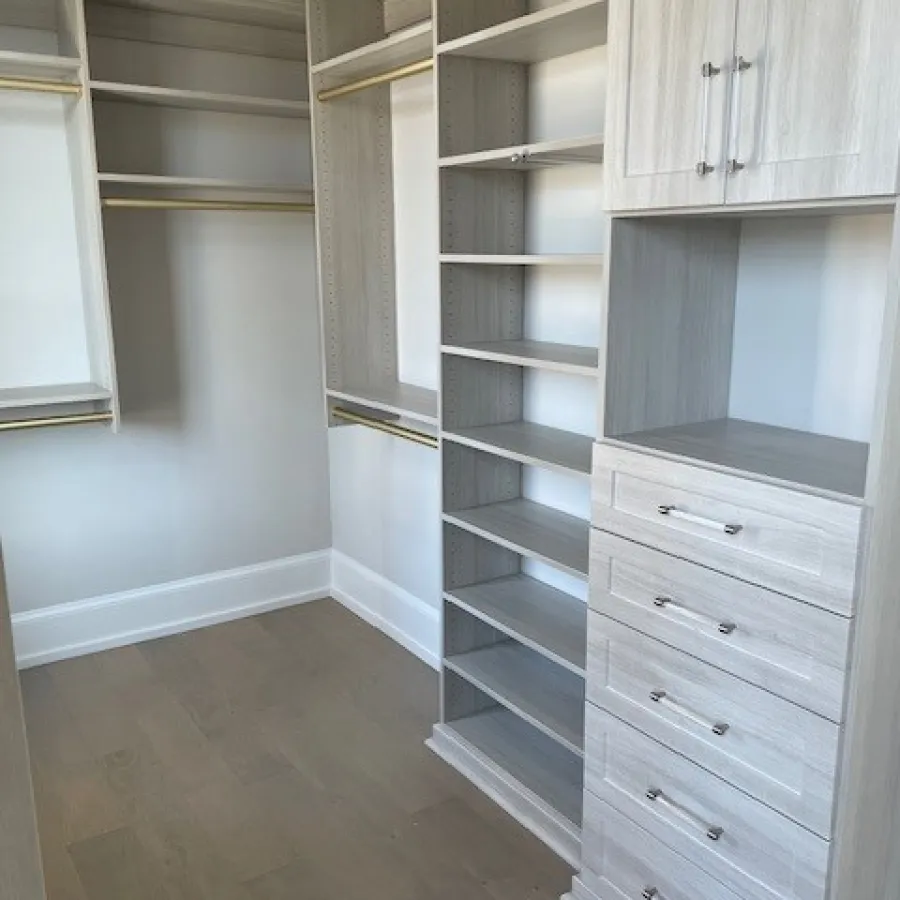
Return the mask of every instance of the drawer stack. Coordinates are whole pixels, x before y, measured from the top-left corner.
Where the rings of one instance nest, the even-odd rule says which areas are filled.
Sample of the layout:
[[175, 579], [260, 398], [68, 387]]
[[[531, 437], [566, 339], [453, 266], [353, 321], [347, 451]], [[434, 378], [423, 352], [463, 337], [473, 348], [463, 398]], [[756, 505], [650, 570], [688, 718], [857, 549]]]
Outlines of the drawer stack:
[[595, 446], [586, 707], [583, 873], [575, 882], [575, 900], [823, 900], [828, 882], [840, 740], [863, 515], [862, 506], [601, 444]]

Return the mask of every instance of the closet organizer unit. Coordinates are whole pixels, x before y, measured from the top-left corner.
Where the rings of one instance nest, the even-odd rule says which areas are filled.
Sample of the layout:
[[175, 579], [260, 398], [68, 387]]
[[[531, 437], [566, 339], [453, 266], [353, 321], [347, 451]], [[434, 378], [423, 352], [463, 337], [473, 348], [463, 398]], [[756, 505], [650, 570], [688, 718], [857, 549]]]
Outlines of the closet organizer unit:
[[579, 860], [582, 809], [590, 454], [596, 433], [596, 394], [605, 233], [602, 188], [606, 5], [595, 0], [532, 4], [513, 0], [437, 1], [436, 10], [441, 212], [442, 436], [444, 547], [444, 633], [441, 717], [429, 745], [574, 865]]
[[116, 386], [96, 184], [90, 103], [85, 86], [86, 72], [82, 8], [76, 0], [0, 0], [0, 357], [0, 432], [53, 425], [114, 422], [117, 414]]
[[398, 245], [394, 187], [395, 167], [392, 122], [392, 83], [433, 69], [433, 42], [430, 1], [418, 0], [308, 0], [307, 11], [314, 125], [320, 284], [324, 340], [325, 383], [331, 425], [360, 424], [436, 448], [438, 402], [437, 391], [402, 381], [398, 357], [397, 260]]

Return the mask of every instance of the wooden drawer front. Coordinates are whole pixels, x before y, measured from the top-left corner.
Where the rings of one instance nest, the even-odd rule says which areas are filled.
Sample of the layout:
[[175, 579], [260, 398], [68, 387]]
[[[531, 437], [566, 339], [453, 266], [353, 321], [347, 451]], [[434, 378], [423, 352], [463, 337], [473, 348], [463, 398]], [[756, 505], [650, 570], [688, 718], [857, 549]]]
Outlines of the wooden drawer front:
[[588, 662], [588, 699], [747, 792], [826, 837], [830, 836], [838, 755], [839, 726], [593, 611], [589, 617]]
[[599, 708], [588, 703], [586, 722], [587, 753], [586, 788], [634, 821], [661, 841], [749, 900], [823, 900], [829, 853], [828, 842]]
[[846, 667], [849, 662], [850, 620], [845, 618], [593, 528], [591, 538], [591, 580], [590, 603], [594, 609], [837, 722], [842, 722]]
[[862, 519], [861, 507], [598, 443], [594, 446], [593, 523], [597, 527], [845, 615], [852, 615], [855, 598], [857, 555]]
[[603, 900], [640, 900], [647, 895], [658, 900], [738, 900], [738, 896], [686, 859], [674, 852], [602, 800], [586, 792], [584, 803], [584, 823], [582, 837], [582, 855], [583, 869], [580, 880], [591, 894]]

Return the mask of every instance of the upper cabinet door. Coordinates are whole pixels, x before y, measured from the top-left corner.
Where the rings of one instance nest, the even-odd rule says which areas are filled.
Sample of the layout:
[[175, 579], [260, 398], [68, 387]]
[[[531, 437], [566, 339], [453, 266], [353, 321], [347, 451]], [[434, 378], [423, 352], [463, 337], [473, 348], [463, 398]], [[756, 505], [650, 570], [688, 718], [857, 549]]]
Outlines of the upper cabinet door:
[[609, 79], [605, 169], [609, 210], [653, 209], [724, 204], [725, 192], [725, 144], [731, 64], [734, 54], [735, 0], [609, 0]]
[[895, 53], [900, 32], [900, 2], [892, 0], [739, 0], [731, 91], [726, 198], [729, 204], [812, 200], [896, 194], [900, 132], [900, 70]]

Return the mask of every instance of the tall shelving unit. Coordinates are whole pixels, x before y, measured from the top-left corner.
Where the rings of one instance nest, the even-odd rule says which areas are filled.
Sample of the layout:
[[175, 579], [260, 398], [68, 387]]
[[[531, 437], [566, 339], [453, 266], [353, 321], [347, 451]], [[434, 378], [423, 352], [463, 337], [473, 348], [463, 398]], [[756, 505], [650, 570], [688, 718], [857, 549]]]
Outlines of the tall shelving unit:
[[[444, 540], [444, 635], [440, 720], [428, 744], [574, 865], [580, 860], [586, 636], [585, 583], [588, 573], [589, 479], [596, 424], [599, 324], [604, 269], [601, 173], [603, 143], [603, 52], [606, 30], [606, 3], [595, 0], [565, 0], [538, 8], [513, 0], [467, 3], [437, 0], [435, 11], [441, 217], [442, 464]], [[572, 84], [578, 84], [593, 103], [579, 109]]]

